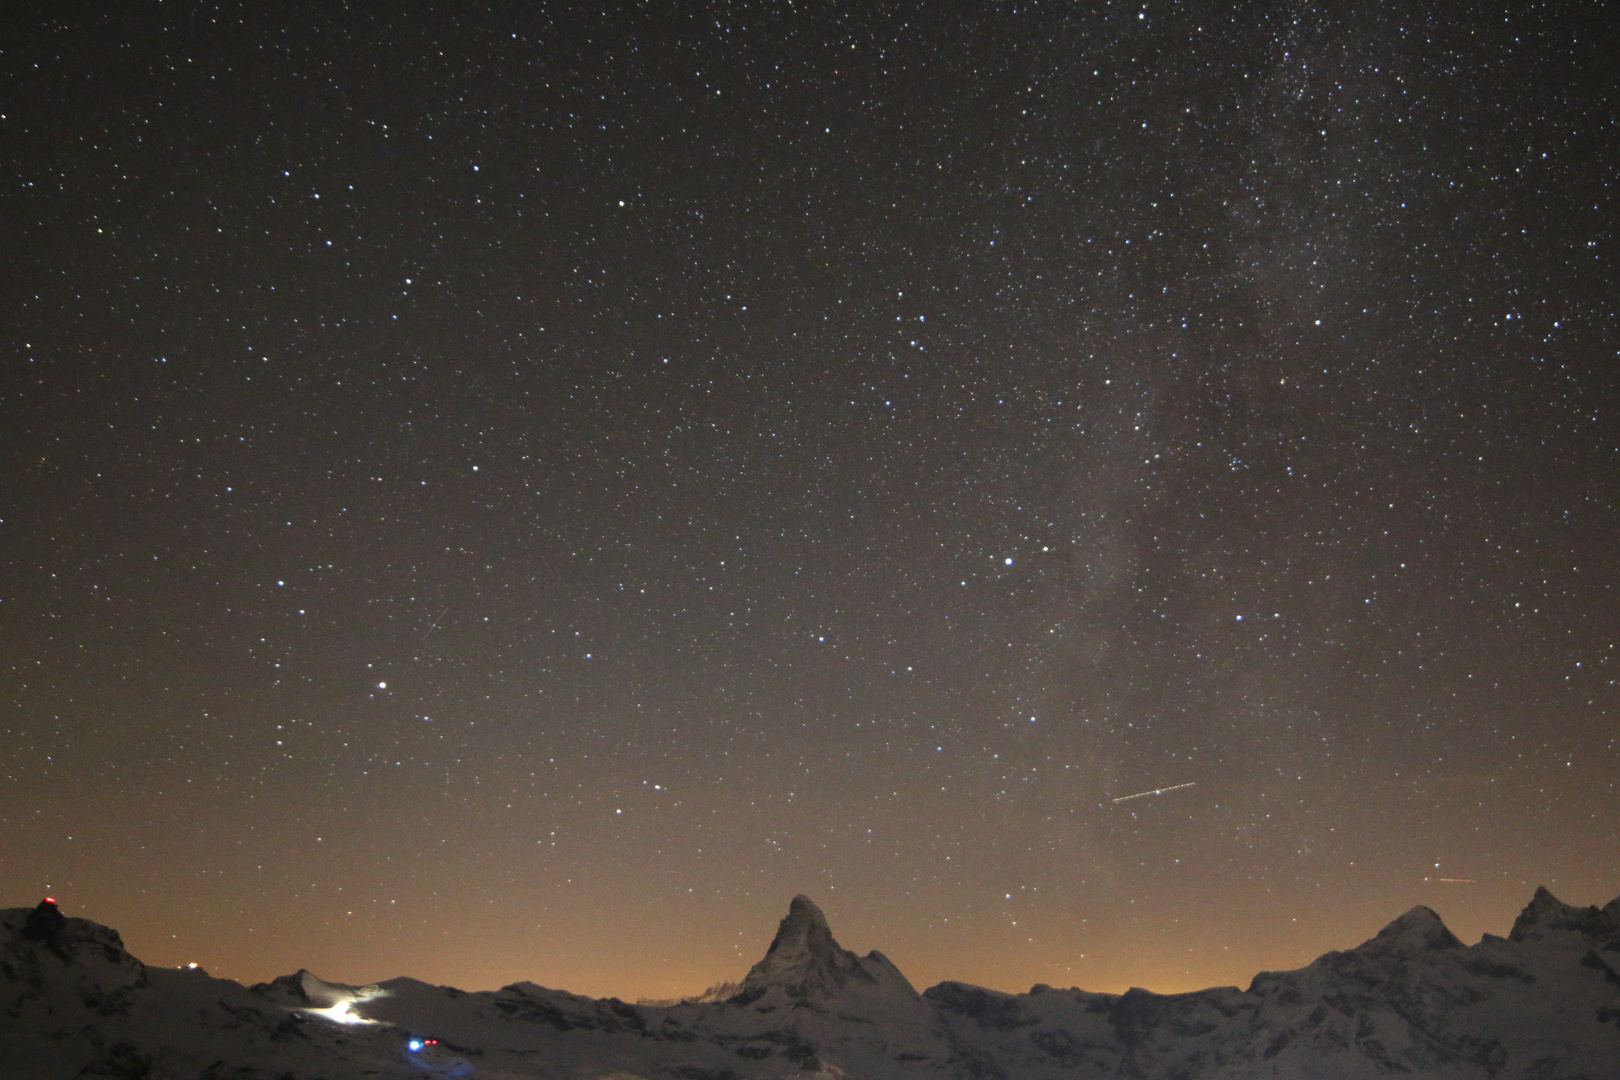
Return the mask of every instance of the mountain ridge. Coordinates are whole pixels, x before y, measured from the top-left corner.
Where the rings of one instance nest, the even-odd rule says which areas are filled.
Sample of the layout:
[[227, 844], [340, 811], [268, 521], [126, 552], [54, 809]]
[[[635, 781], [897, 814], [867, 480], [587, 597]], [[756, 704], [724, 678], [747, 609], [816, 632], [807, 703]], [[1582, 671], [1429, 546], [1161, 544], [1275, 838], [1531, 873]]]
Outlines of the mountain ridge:
[[647, 1005], [586, 997], [523, 982], [486, 992], [467, 992], [401, 977], [365, 987], [326, 982], [305, 969], [248, 988], [195, 969], [150, 968], [128, 952], [116, 930], [62, 913], [53, 902], [0, 911], [0, 1044], [16, 1075], [50, 1080], [107, 1075], [132, 1080], [357, 1080], [361, 1077], [611, 1078], [615, 1080], [759, 1080], [939, 1077], [951, 1080], [1284, 1080], [1295, 1077], [1365, 1080], [1397, 1073], [1427, 1080], [1616, 1080], [1620, 1063], [1620, 896], [1603, 907], [1571, 907], [1540, 887], [1508, 933], [1465, 946], [1429, 907], [1414, 906], [1358, 946], [1324, 954], [1301, 969], [1257, 973], [1246, 990], [1227, 986], [1165, 996], [1138, 988], [1117, 995], [1044, 986], [1017, 995], [947, 980], [919, 993], [880, 951], [857, 955], [839, 946], [823, 911], [807, 896], [794, 897], [768, 950], [734, 994], [720, 1001]]

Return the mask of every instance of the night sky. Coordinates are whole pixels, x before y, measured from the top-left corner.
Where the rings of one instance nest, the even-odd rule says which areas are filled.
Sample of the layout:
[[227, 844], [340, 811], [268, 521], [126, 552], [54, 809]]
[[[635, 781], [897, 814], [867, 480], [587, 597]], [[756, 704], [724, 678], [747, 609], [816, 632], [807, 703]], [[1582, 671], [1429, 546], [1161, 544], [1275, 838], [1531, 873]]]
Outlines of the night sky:
[[1234, 982], [1355, 944], [1414, 903], [1432, 905], [1464, 939], [1505, 930], [1538, 883], [1581, 905], [1620, 893], [1620, 303], [1616, 39], [1604, 4], [1425, 15], [1387, 5], [1353, 14], [1301, 5], [837, 4], [90, 4], [10, 20], [0, 35], [0, 903], [56, 896], [66, 911], [118, 927], [137, 956], [251, 981], [300, 968], [355, 983], [404, 974], [478, 990], [518, 979], [624, 999], [697, 992], [756, 961], [795, 892], [815, 897], [844, 946], [885, 951], [913, 981], [1174, 990]]

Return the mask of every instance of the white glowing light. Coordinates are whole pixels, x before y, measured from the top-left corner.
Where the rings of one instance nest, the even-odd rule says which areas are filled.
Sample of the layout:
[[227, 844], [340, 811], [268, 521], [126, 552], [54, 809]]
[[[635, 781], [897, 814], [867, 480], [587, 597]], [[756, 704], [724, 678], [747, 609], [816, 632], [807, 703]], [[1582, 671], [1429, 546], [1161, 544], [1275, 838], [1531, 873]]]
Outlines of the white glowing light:
[[351, 1002], [340, 1002], [332, 1006], [325, 1008], [308, 1009], [302, 1010], [314, 1016], [319, 1016], [333, 1022], [347, 1025], [372, 1024], [377, 1022], [355, 1014], [350, 1011]]
[[312, 1016], [318, 1016], [335, 1023], [347, 1025], [376, 1025], [381, 1023], [353, 1012], [352, 1007], [367, 1001], [387, 996], [389, 992], [372, 986], [361, 990], [349, 991], [339, 991], [347, 995], [329, 1006], [320, 1008], [305, 1008], [298, 1010]]

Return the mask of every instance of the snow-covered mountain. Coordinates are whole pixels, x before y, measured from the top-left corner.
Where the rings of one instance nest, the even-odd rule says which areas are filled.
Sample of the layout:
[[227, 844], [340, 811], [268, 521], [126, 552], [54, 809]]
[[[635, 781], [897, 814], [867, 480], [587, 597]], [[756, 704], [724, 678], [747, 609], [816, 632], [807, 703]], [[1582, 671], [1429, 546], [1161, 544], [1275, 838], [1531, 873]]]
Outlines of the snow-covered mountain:
[[1540, 888], [1506, 937], [1463, 946], [1430, 909], [1417, 906], [1354, 949], [1326, 954], [1302, 970], [1258, 974], [1250, 985], [1166, 996], [1135, 989], [1120, 996], [1038, 986], [1026, 994], [1008, 994], [948, 981], [921, 993], [878, 951], [859, 956], [838, 946], [822, 912], [806, 896], [795, 897], [765, 957], [727, 1001], [651, 1006], [588, 998], [527, 983], [473, 994], [403, 978], [363, 988], [327, 983], [305, 970], [248, 988], [195, 970], [148, 967], [127, 953], [115, 930], [61, 914], [54, 903], [0, 911], [0, 1079], [108, 1077], [138, 1080], [299, 1080], [421, 1076], [595, 1080], [760, 1080], [799, 1077], [1049, 1080], [1315, 1078], [1349, 1080], [1397, 1075], [1430, 1080], [1620, 1080], [1620, 897], [1602, 909], [1569, 907]]

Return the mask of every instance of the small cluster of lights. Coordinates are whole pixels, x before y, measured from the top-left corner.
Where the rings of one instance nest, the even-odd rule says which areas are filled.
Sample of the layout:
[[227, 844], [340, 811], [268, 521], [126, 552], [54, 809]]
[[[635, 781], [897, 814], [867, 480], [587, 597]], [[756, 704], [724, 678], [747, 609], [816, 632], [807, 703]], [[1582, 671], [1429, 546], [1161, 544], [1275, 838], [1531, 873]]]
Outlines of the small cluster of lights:
[[436, 1046], [438, 1041], [434, 1039], [423, 1039], [413, 1038], [408, 1041], [407, 1046], [408, 1050], [413, 1053], [419, 1052], [426, 1047]]

